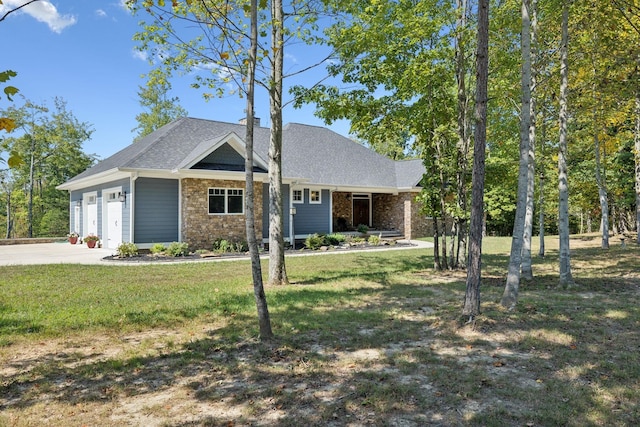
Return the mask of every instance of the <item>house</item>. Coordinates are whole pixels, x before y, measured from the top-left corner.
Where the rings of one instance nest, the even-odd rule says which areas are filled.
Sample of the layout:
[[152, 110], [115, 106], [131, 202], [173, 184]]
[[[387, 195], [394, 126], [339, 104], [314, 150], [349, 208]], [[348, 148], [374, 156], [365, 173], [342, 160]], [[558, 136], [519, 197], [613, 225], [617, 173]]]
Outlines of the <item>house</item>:
[[[57, 188], [70, 191], [70, 229], [85, 235], [91, 233], [101, 236], [104, 246], [115, 249], [122, 242], [133, 242], [143, 249], [155, 243], [187, 242], [191, 248], [209, 248], [216, 239], [222, 238], [234, 241], [246, 240], [244, 212], [244, 160], [245, 154], [244, 125], [192, 118], [182, 118], [168, 124], [93, 166]], [[415, 200], [424, 170], [421, 160], [393, 161], [326, 128], [292, 123], [283, 128], [282, 174], [283, 178], [284, 232], [287, 240], [304, 238], [310, 234], [352, 230], [361, 223], [379, 230], [394, 230], [409, 239], [427, 235], [427, 221]], [[258, 239], [268, 238], [268, 161], [269, 129], [261, 127], [257, 118], [254, 133], [254, 172], [256, 204], [255, 214]]]

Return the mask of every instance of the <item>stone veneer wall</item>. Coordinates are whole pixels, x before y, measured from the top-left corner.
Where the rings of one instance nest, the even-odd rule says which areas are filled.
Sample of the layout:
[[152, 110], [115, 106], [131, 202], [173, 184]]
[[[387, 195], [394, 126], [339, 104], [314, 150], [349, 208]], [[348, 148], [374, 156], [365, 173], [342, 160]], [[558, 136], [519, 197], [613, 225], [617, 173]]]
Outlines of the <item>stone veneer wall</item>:
[[344, 218], [346, 221], [348, 230], [353, 228], [352, 220], [353, 216], [353, 208], [351, 196], [351, 193], [343, 192], [334, 192], [332, 195], [333, 213], [332, 211], [333, 231], [339, 231], [338, 222], [337, 224], [338, 218]]
[[[211, 249], [214, 241], [220, 238], [235, 241], [246, 241], [245, 215], [208, 215], [208, 189], [213, 187], [220, 188], [242, 188], [246, 194], [245, 183], [241, 181], [210, 180], [186, 178], [182, 180], [182, 241], [188, 242], [190, 249]], [[262, 240], [262, 210], [263, 186], [257, 181], [254, 186], [255, 202], [255, 221], [256, 233], [258, 241]]]
[[432, 227], [425, 215], [420, 213], [420, 208], [419, 203], [415, 201], [416, 193], [411, 193], [407, 192], [396, 195], [388, 194], [373, 194], [373, 224], [374, 228], [388, 230], [397, 230], [408, 239], [411, 239], [428, 236]]

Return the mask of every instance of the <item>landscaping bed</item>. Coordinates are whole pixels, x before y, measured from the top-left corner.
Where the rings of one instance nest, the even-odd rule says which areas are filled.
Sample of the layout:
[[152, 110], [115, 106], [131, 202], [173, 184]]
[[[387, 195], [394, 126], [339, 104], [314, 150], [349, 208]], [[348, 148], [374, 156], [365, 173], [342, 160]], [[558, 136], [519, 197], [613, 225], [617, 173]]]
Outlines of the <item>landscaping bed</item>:
[[[104, 261], [114, 262], [137, 263], [156, 263], [189, 262], [205, 261], [215, 259], [249, 259], [249, 252], [227, 252], [205, 251], [192, 252], [186, 255], [176, 256], [172, 256], [164, 254], [154, 254], [147, 250], [140, 250], [137, 255], [129, 256], [122, 256], [114, 255], [105, 257]], [[417, 245], [409, 241], [389, 239], [382, 239], [379, 243], [373, 244], [366, 241], [354, 243], [344, 242], [338, 245], [324, 245], [320, 246], [316, 249], [310, 249], [298, 243], [295, 249], [290, 247], [285, 250], [285, 255], [323, 253], [331, 253], [348, 252], [366, 250], [380, 250], [394, 248], [407, 248], [416, 247]], [[263, 251], [261, 255], [268, 255]]]

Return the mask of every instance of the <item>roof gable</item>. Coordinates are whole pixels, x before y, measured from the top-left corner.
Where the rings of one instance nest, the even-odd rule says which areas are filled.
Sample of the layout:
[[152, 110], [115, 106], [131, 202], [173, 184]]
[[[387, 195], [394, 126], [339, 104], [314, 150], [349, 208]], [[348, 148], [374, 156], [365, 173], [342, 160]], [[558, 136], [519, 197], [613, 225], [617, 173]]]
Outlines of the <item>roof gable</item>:
[[[174, 170], [191, 169], [202, 169], [221, 170], [225, 168], [221, 166], [229, 166], [228, 170], [244, 170], [245, 159], [246, 155], [246, 147], [244, 142], [235, 132], [231, 132], [223, 136], [216, 138], [203, 141], [194, 148], [180, 163]], [[267, 171], [267, 163], [258, 155], [254, 154], [254, 166], [261, 170]]]
[[[397, 162], [381, 155], [358, 143], [324, 127], [290, 123], [283, 128], [282, 174], [284, 179], [294, 180], [303, 179], [305, 183], [317, 186], [351, 188], [355, 191], [371, 189], [392, 191], [418, 187], [425, 169], [420, 160]], [[240, 166], [240, 160], [246, 156], [246, 147], [243, 139], [238, 135], [244, 135], [246, 125], [191, 118], [181, 118], [159, 129], [130, 145], [63, 184], [62, 188], [78, 187], [90, 179], [99, 179], [115, 171], [130, 172], [155, 171], [159, 173], [179, 172], [196, 169], [237, 171], [244, 170], [244, 165]], [[254, 170], [260, 172], [268, 171], [269, 128], [254, 127]]]

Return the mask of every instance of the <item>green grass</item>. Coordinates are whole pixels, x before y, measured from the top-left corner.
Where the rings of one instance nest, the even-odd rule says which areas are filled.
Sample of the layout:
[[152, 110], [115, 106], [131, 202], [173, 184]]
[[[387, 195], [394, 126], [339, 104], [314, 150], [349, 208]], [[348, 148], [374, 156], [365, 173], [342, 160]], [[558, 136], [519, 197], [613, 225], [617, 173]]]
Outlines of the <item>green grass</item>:
[[[246, 261], [217, 263], [203, 263], [143, 266], [113, 266], [55, 265], [6, 267], [0, 280], [2, 299], [0, 306], [0, 336], [5, 343], [15, 337], [35, 336], [35, 338], [61, 336], [72, 331], [106, 329], [130, 330], [137, 328], [164, 326], [201, 317], [251, 316], [255, 310], [249, 265]], [[352, 297], [354, 289], [375, 285], [386, 276], [405, 271], [409, 272], [425, 266], [427, 255], [422, 251], [390, 252], [382, 257], [376, 254], [354, 254], [293, 258], [288, 261], [290, 279], [294, 285], [290, 287], [269, 289], [268, 296], [274, 313], [301, 310], [319, 304], [328, 306]], [[336, 287], [334, 283], [347, 280], [351, 283], [348, 287]]]
[[[546, 258], [534, 257], [534, 281], [522, 283], [517, 308], [509, 312], [500, 307], [510, 243], [507, 238], [486, 238], [483, 247], [482, 314], [473, 326], [459, 323], [465, 280], [465, 272], [434, 272], [431, 250], [386, 251], [287, 258], [290, 285], [266, 289], [276, 341], [260, 344], [248, 261], [138, 266], [19, 266], [3, 268], [0, 284], [0, 364], [8, 367], [0, 382], [0, 425], [120, 425], [112, 416], [124, 412], [125, 420], [140, 417], [160, 425], [346, 425], [400, 425], [547, 426], [632, 426], [640, 423], [640, 312], [637, 302], [640, 291], [640, 249], [634, 244], [602, 251], [594, 239], [572, 239], [572, 265], [576, 286], [569, 289], [557, 288], [557, 243], [550, 237]], [[148, 402], [143, 410], [133, 409], [136, 396]], [[161, 396], [171, 396], [171, 403], [162, 403]]]

